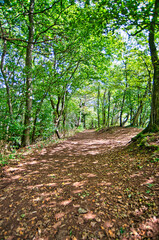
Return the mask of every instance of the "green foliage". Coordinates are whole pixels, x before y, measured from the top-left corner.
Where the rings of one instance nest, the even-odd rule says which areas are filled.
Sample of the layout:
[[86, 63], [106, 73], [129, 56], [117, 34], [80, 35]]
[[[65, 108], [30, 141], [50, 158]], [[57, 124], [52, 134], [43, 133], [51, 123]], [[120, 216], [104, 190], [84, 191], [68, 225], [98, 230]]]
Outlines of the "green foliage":
[[[154, 7], [154, 1], [117, 1], [97, 1], [74, 1], [70, 0], [62, 1], [35, 1], [33, 20], [34, 24], [33, 43], [31, 55], [32, 61], [30, 67], [26, 66], [26, 47], [28, 48], [28, 42], [30, 18], [29, 19], [30, 1], [0, 1], [1, 33], [0, 47], [2, 67], [0, 75], [0, 139], [4, 139], [20, 146], [27, 124], [24, 116], [29, 115], [29, 134], [31, 141], [44, 140], [51, 137], [57, 128], [62, 132], [69, 131], [77, 126], [78, 131], [87, 128], [105, 127], [122, 123], [128, 126], [133, 124], [137, 127], [146, 127], [148, 123], [151, 109], [151, 94], [153, 74], [153, 69], [147, 43], [147, 33]], [[29, 114], [26, 106], [28, 101], [26, 81], [28, 72], [31, 77], [29, 90], [31, 109]], [[159, 129], [157, 125], [150, 130], [155, 132]], [[134, 124], [134, 119], [138, 112], [141, 106], [141, 109]], [[140, 146], [145, 144], [146, 140], [141, 141]], [[98, 88], [100, 84], [100, 92], [98, 96]], [[128, 40], [127, 31], [131, 36]], [[158, 40], [157, 30], [155, 35]], [[144, 27], [145, 31], [139, 31]]]
[[4, 166], [8, 164], [8, 160], [7, 157], [1, 154], [0, 155], [0, 166]]
[[82, 132], [84, 130], [83, 125], [82, 125], [78, 126], [78, 128], [76, 130], [76, 132]]
[[155, 163], [159, 162], [159, 158], [154, 158], [156, 159], [151, 160], [151, 162]]

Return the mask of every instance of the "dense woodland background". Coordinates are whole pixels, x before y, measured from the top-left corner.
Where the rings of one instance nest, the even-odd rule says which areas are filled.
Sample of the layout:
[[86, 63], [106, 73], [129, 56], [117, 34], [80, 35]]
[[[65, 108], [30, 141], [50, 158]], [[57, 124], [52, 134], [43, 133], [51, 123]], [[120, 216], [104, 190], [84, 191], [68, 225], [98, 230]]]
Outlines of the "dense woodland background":
[[39, 140], [48, 138], [55, 134], [59, 137], [74, 128], [99, 128], [118, 125], [123, 126], [135, 126], [144, 128], [148, 131], [158, 131], [159, 127], [159, 65], [158, 54], [159, 24], [158, 20], [159, 10], [159, 0], [140, 1], [132, 0], [124, 0], [112, 1], [102, 0], [98, 1], [92, 0], [79, 1], [69, 0], [27, 0], [11, 1], [0, 1], [0, 49], [1, 54], [0, 91], [0, 140], [10, 141], [16, 146], [25, 146]]

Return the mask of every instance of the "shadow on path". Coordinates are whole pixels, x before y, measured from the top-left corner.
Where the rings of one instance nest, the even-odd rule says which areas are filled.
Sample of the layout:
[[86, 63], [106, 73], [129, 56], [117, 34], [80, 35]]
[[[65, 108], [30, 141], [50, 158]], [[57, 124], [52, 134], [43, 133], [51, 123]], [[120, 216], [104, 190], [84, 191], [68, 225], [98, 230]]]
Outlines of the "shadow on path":
[[125, 147], [134, 135], [140, 132], [138, 129], [115, 128], [113, 132], [103, 132], [99, 133], [91, 130], [79, 133], [63, 142], [43, 149], [39, 152], [27, 156], [19, 162], [15, 162], [10, 166], [5, 167], [5, 177], [1, 178], [0, 203], [0, 239], [68, 239], [80, 239], [116, 239], [142, 239], [143, 236], [148, 236], [157, 239], [158, 224], [157, 211], [157, 180], [159, 176], [158, 170], [154, 164], [147, 163], [146, 158], [150, 156], [145, 152], [139, 153]]

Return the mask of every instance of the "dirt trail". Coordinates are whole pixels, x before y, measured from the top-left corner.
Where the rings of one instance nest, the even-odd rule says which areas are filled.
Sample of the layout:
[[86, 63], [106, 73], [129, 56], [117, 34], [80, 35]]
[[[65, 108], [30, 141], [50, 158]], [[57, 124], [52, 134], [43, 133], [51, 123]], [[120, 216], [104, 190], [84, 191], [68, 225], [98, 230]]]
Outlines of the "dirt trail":
[[111, 130], [96, 132], [92, 130], [86, 131], [79, 133], [65, 141], [48, 147], [31, 155], [27, 155], [22, 158], [20, 162], [13, 161], [12, 164], [4, 168], [4, 175], [1, 179], [0, 188], [0, 239], [42, 239], [73, 240], [90, 239], [94, 240], [99, 239], [158, 239], [159, 220], [158, 215], [157, 190], [159, 190], [159, 186], [157, 181], [159, 177], [157, 163], [149, 160], [151, 156], [149, 152], [140, 152], [136, 149], [127, 148], [128, 143], [132, 137], [139, 133], [139, 129], [129, 128], [112, 128]]

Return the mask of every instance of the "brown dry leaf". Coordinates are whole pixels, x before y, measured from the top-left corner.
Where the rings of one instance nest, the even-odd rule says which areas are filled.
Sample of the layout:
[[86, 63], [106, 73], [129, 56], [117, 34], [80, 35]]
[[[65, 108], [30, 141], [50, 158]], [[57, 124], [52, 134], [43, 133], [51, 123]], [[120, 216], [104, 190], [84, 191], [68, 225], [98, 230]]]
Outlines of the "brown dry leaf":
[[58, 222], [53, 225], [53, 229], [54, 227], [55, 229], [59, 227], [61, 225], [61, 221]]
[[115, 234], [116, 233], [112, 232], [112, 230], [107, 231], [109, 232], [110, 237], [115, 238]]
[[99, 233], [98, 231], [98, 234], [100, 238], [100, 239], [104, 239], [102, 238], [106, 235], [104, 233], [100, 231]]
[[121, 196], [116, 196], [120, 199], [123, 197]]
[[82, 217], [78, 217], [78, 222], [79, 224], [83, 224], [84, 223], [84, 219]]
[[108, 220], [104, 222], [104, 228], [109, 228], [113, 226], [113, 224], [111, 220]]
[[97, 222], [91, 222], [90, 225], [91, 227], [95, 227], [96, 223]]
[[102, 230], [106, 230], [105, 229], [102, 225], [101, 228]]

